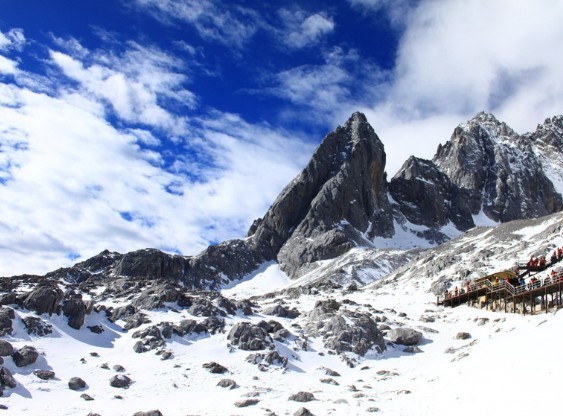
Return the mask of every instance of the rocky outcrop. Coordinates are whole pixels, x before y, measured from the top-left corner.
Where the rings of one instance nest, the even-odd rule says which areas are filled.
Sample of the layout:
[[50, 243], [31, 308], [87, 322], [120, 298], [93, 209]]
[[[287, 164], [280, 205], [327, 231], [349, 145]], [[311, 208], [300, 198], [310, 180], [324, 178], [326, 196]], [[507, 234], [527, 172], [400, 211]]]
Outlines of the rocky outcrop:
[[341, 310], [341, 305], [336, 300], [318, 301], [313, 309], [308, 315], [309, 322], [306, 326], [306, 333], [313, 337], [322, 336], [326, 347], [338, 353], [349, 352], [353, 352], [362, 356], [368, 351], [373, 348], [378, 352], [385, 351], [385, 345], [382, 332], [378, 329], [377, 324], [369, 314], [358, 312], [345, 310]]
[[12, 308], [2, 306], [0, 309], [0, 336], [11, 335], [13, 331], [12, 321], [15, 319], [15, 314]]
[[426, 227], [426, 231], [418, 231], [418, 237], [423, 238], [438, 245], [450, 238], [441, 232], [441, 228], [451, 223], [459, 230], [466, 230], [475, 226], [472, 217], [470, 207], [467, 203], [471, 195], [469, 190], [461, 188], [452, 183], [448, 177], [431, 161], [410, 157], [391, 181], [389, 187], [389, 192], [394, 202], [392, 207], [404, 216], [410, 223]]
[[60, 304], [63, 298], [63, 292], [55, 283], [47, 281], [43, 284], [39, 285], [26, 296], [23, 302], [24, 307], [38, 314], [46, 313], [51, 314], [59, 312]]
[[439, 147], [433, 160], [440, 170], [446, 174], [453, 184], [470, 192], [469, 206], [473, 215], [483, 211], [492, 221], [505, 222], [517, 219], [539, 217], [559, 211], [562, 206], [562, 197], [556, 190], [551, 180], [546, 176], [541, 162], [535, 154], [533, 143], [529, 136], [520, 136], [504, 123], [500, 122], [492, 114], [480, 113], [470, 121], [457, 127], [448, 143]]
[[387, 196], [387, 185], [385, 171], [386, 156], [382, 144], [363, 114], [355, 113], [346, 123], [325, 137], [306, 167], [282, 192], [263, 218], [255, 222], [249, 233], [253, 238], [253, 243], [262, 248], [267, 257], [276, 258], [285, 272], [296, 277], [302, 267], [319, 260], [334, 258], [344, 253], [357, 244], [365, 244], [365, 237], [393, 236], [393, 221]]
[[36, 362], [39, 356], [39, 354], [35, 348], [31, 346], [26, 345], [18, 350], [14, 351], [12, 355], [12, 360], [13, 358], [14, 364], [18, 367], [23, 367], [27, 366]]
[[233, 345], [238, 346], [239, 349], [244, 350], [254, 351], [266, 349], [273, 341], [267, 331], [263, 327], [246, 322], [241, 322], [234, 325], [231, 329], [227, 337], [228, 341]]

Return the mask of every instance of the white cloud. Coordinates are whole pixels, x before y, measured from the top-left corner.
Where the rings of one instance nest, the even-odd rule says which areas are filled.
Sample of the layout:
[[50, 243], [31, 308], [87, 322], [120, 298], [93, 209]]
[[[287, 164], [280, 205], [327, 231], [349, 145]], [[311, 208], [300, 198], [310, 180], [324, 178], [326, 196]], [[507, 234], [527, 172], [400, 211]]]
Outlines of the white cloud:
[[261, 23], [259, 15], [250, 9], [214, 0], [185, 1], [181, 0], [135, 0], [135, 5], [141, 10], [150, 14], [162, 22], [167, 24], [186, 23], [191, 24], [202, 38], [239, 49], [244, 46], [255, 33]]
[[[536, 2], [500, 0], [493, 2], [482, 0], [467, 1], [451, 0], [440, 2], [424, 2], [410, 14], [405, 33], [401, 38], [394, 76], [385, 99], [371, 106], [370, 117], [391, 155], [392, 174], [415, 149], [424, 157], [431, 157], [439, 143], [447, 140], [456, 125], [483, 110], [492, 112], [520, 132], [532, 131], [546, 117], [561, 113], [563, 106], [563, 54], [559, 53], [563, 30], [563, 3], [545, 0]], [[407, 148], [404, 143], [420, 143]]]
[[349, 0], [354, 6], [373, 11], [382, 11], [400, 23], [399, 46], [394, 68], [384, 74], [360, 56], [353, 60], [333, 60], [323, 65], [295, 67], [280, 73], [277, 79], [279, 88], [272, 91], [299, 106], [310, 104], [312, 114], [320, 108], [333, 125], [342, 123], [352, 110], [363, 109], [385, 145], [388, 158], [388, 171], [392, 176], [410, 155], [431, 158], [439, 144], [447, 141], [456, 125], [472, 117], [481, 110], [490, 111], [521, 133], [532, 130], [547, 117], [560, 113], [563, 106], [563, 55], [560, 51], [563, 34], [563, 3], [549, 0], [530, 2], [523, 0], [471, 0], [417, 1]]
[[133, 42], [128, 43], [129, 48], [121, 55], [104, 52], [87, 53], [83, 47], [74, 40], [70, 49], [79, 53], [77, 57], [57, 51], [51, 51], [52, 62], [68, 77], [79, 83], [86, 93], [104, 100], [111, 105], [117, 116], [126, 121], [139, 123], [167, 130], [175, 134], [181, 134], [183, 130], [183, 119], [176, 116], [159, 104], [159, 98], [171, 99], [181, 107], [190, 108], [194, 106], [196, 101], [195, 95], [183, 87], [188, 77], [179, 71], [185, 69], [180, 61], [156, 48], [143, 46]]
[[[253, 219], [261, 215], [286, 183], [304, 164], [312, 149], [296, 138], [265, 125], [249, 124], [236, 115], [213, 112], [204, 118], [181, 119], [159, 105], [155, 97], [162, 95], [180, 100], [184, 78], [177, 75], [174, 57], [130, 43], [131, 48], [121, 54], [107, 53], [104, 59], [95, 51], [84, 50], [77, 56], [51, 50], [52, 62], [74, 83], [53, 84], [53, 90], [33, 90], [35, 74], [20, 73], [19, 77], [27, 81], [22, 85], [0, 82], [0, 240], [0, 275], [23, 273], [43, 273], [93, 255], [106, 248], [123, 252], [150, 246], [195, 255], [213, 241], [242, 237]], [[108, 102], [122, 119], [118, 129], [108, 122], [106, 109]], [[175, 129], [162, 120], [181, 121], [183, 134], [174, 136]], [[162, 118], [151, 116], [149, 111], [163, 112]], [[164, 150], [170, 145], [176, 146], [174, 152]], [[145, 128], [137, 125], [142, 115]], [[58, 75], [52, 70], [51, 76], [54, 82]]]
[[0, 56], [0, 74], [12, 75], [16, 73], [18, 64], [15, 60], [11, 60], [1, 55]]
[[334, 23], [332, 19], [319, 13], [312, 14], [307, 16], [305, 12], [299, 9], [282, 9], [277, 12], [281, 20], [282, 29], [278, 29], [278, 36], [283, 43], [292, 48], [301, 48], [314, 45], [324, 36], [330, 33], [334, 30]]
[[26, 41], [24, 33], [22, 29], [16, 28], [12, 29], [6, 33], [0, 32], [0, 51], [4, 51], [12, 49], [17, 51], [21, 51], [24, 46]]

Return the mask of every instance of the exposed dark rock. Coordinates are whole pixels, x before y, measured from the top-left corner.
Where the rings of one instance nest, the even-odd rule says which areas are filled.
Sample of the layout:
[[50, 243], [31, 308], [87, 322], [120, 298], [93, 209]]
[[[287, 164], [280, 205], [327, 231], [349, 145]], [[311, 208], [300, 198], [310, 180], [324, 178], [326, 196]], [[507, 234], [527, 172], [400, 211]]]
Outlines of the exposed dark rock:
[[119, 372], [125, 372], [125, 368], [121, 365], [117, 364], [112, 367], [114, 371]]
[[217, 317], [209, 317], [207, 318], [201, 322], [201, 325], [205, 328], [208, 333], [213, 335], [214, 334], [223, 332], [225, 327], [225, 321], [223, 318]]
[[85, 393], [84, 393], [80, 396], [83, 400], [88, 401], [93, 401], [94, 399], [93, 397]]
[[409, 353], [413, 353], [411, 354], [422, 352], [422, 350], [416, 346], [414, 345], [410, 345], [412, 346], [406, 346], [403, 350], [403, 352]]
[[63, 291], [53, 282], [46, 281], [41, 285], [39, 285], [26, 296], [23, 302], [24, 307], [38, 314], [42, 314], [46, 313], [51, 314], [59, 312], [60, 303], [63, 298]]
[[216, 306], [210, 301], [204, 298], [198, 298], [193, 300], [193, 304], [188, 310], [189, 313], [195, 316], [208, 317], [216, 316], [218, 315], [223, 317], [227, 315], [224, 311]]
[[9, 369], [4, 367], [0, 367], [0, 386], [10, 388], [15, 388], [17, 385], [17, 383]]
[[74, 390], [80, 390], [85, 388], [86, 386], [86, 382], [80, 378], [78, 377], [73, 377], [69, 380], [68, 385], [69, 389]]
[[12, 353], [12, 358], [14, 362], [17, 367], [24, 367], [32, 364], [36, 362], [39, 356], [39, 354], [35, 348], [27, 345]]
[[236, 302], [236, 306], [237, 310], [241, 310], [243, 314], [247, 316], [249, 315], [253, 315], [254, 313], [253, 308], [255, 305], [249, 300], [248, 301], [247, 299]]
[[100, 334], [104, 332], [104, 328], [100, 325], [94, 325], [92, 326], [87, 326], [87, 327], [91, 332], [96, 334]]
[[38, 369], [33, 371], [33, 374], [40, 379], [45, 380], [49, 380], [54, 378], [55, 376], [55, 372], [50, 370], [44, 370]]
[[182, 304], [187, 305], [191, 302], [184, 296], [181, 290], [173, 284], [168, 282], [164, 282], [156, 285], [143, 291], [132, 303], [133, 306], [143, 309], [155, 309], [162, 308], [166, 302], [177, 302], [182, 301]]
[[133, 351], [137, 353], [141, 353], [145, 352], [149, 350], [143, 343], [142, 341], [138, 341], [134, 344], [133, 349]]
[[86, 315], [87, 307], [83, 300], [77, 297], [73, 297], [64, 300], [62, 306], [63, 313], [68, 319], [68, 325], [72, 328], [79, 330], [82, 326]]
[[387, 332], [387, 336], [391, 342], [402, 345], [409, 346], [417, 345], [422, 338], [422, 333], [411, 328], [396, 328]]
[[126, 330], [134, 329], [137, 328], [146, 323], [150, 323], [151, 322], [147, 315], [141, 312], [139, 312], [132, 315], [128, 316], [124, 319], [126, 323], [125, 324], [123, 328]]
[[533, 147], [536, 136], [520, 136], [504, 123], [500, 122], [491, 114], [479, 113], [472, 120], [457, 127], [450, 140], [443, 146], [439, 146], [433, 160], [442, 172], [448, 175], [452, 182], [459, 187], [468, 190], [471, 194], [470, 205], [472, 214], [476, 214], [482, 209], [488, 217], [496, 221], [505, 222], [517, 219], [538, 217], [559, 211], [562, 205], [562, 198], [556, 191], [553, 184], [547, 177]]
[[391, 181], [389, 185], [389, 192], [395, 202], [394, 208], [402, 214], [411, 223], [427, 227], [425, 231], [419, 231], [415, 232], [419, 237], [424, 238], [434, 243], [439, 244], [449, 239], [447, 235], [441, 233], [440, 229], [451, 221], [459, 230], [465, 230], [474, 227], [470, 206], [467, 202], [470, 197], [470, 192], [466, 189], [460, 188], [451, 182], [447, 175], [440, 171], [433, 162], [417, 158], [411, 156]]
[[12, 320], [15, 319], [15, 315], [14, 310], [8, 307], [1, 306], [0, 309], [0, 336], [11, 335], [13, 331]]
[[362, 232], [370, 238], [377, 236], [393, 236], [393, 219], [388, 201], [385, 168], [386, 157], [382, 144], [362, 113], [355, 113], [345, 124], [326, 136], [315, 152], [306, 168], [285, 188], [265, 215], [251, 230], [254, 240], [268, 247], [267, 257], [276, 257], [283, 270], [292, 276], [297, 276], [302, 267], [319, 260], [333, 258], [344, 253], [357, 244], [365, 242]]
[[470, 339], [472, 335], [466, 332], [460, 332], [456, 334], [455, 339], [464, 340]]
[[307, 402], [316, 400], [313, 394], [309, 392], [305, 392], [301, 391], [297, 393], [292, 395], [287, 399], [289, 400], [299, 402]]
[[244, 399], [236, 402], [234, 403], [235, 407], [241, 408], [250, 406], [255, 405], [260, 402], [259, 401], [258, 399], [248, 398], [249, 399]]
[[183, 279], [186, 275], [190, 263], [186, 257], [168, 254], [155, 249], [144, 249], [124, 254], [117, 263], [113, 271], [114, 275], [138, 279], [165, 280], [177, 281]]
[[231, 390], [239, 387], [237, 383], [234, 380], [230, 379], [221, 379], [217, 384], [217, 386]]
[[333, 377], [340, 377], [340, 374], [337, 372], [329, 368], [325, 368], [325, 374], [330, 376]]
[[[181, 337], [194, 333], [198, 334], [207, 332], [207, 327], [204, 325], [194, 320], [190, 319], [184, 319], [177, 324], [172, 326], [173, 333]], [[224, 320], [223, 323], [224, 326]]]
[[301, 407], [293, 413], [293, 416], [314, 416], [314, 415], [311, 411], [304, 407]]
[[17, 302], [18, 297], [16, 293], [14, 292], [10, 292], [6, 293], [0, 294], [0, 305], [9, 305], [16, 304]]
[[121, 374], [117, 374], [119, 375], [115, 375], [110, 378], [110, 386], [117, 388], [128, 388], [132, 382], [132, 381], [127, 375]]
[[265, 369], [270, 365], [277, 365], [283, 368], [287, 367], [288, 362], [288, 358], [280, 355], [278, 351], [272, 350], [266, 353], [260, 353], [250, 354], [246, 359], [247, 362], [261, 366], [261, 369]]
[[260, 327], [247, 322], [239, 322], [232, 327], [227, 337], [228, 341], [233, 345], [237, 346], [242, 350], [256, 351], [266, 349], [273, 341], [267, 331]]
[[[385, 350], [385, 344], [383, 335], [377, 326], [377, 323], [367, 314], [357, 312], [345, 311], [339, 311], [335, 302], [327, 302], [317, 304], [314, 310], [308, 315], [310, 322], [306, 328], [308, 333], [314, 336], [323, 336], [324, 342], [326, 347], [339, 353], [346, 352], [353, 352], [359, 355], [363, 355], [372, 348], [376, 348], [379, 353]], [[327, 305], [333, 305], [328, 308]]]
[[2, 340], [0, 340], [0, 356], [4, 357], [5, 356], [11, 356], [14, 350], [12, 344], [11, 345], [8, 341]]
[[43, 337], [53, 333], [53, 329], [52, 325], [48, 323], [37, 317], [30, 316], [23, 318], [23, 322], [28, 334]]
[[299, 317], [300, 313], [296, 308], [288, 309], [282, 305], [278, 304], [277, 305], [271, 306], [263, 309], [262, 313], [266, 315], [270, 315], [280, 317], [293, 319]]
[[163, 416], [163, 414], [158, 410], [149, 410], [151, 411], [143, 412], [137, 412], [132, 415], [134, 416]]
[[206, 369], [211, 373], [218, 374], [222, 374], [228, 372], [227, 368], [215, 362], [210, 362], [202, 365], [202, 367]]
[[321, 383], [335, 385], [339, 385], [339, 383], [335, 380], [332, 378], [321, 378], [320, 381]]

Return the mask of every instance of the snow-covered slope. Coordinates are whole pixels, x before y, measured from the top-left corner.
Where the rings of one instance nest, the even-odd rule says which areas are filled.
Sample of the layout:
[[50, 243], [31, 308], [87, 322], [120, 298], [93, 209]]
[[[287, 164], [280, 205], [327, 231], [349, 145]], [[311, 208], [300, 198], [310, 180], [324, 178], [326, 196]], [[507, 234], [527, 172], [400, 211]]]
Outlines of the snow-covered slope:
[[[434, 415], [455, 412], [462, 415], [474, 415], [477, 407], [493, 414], [520, 414], [552, 412], [563, 364], [552, 351], [563, 339], [559, 328], [563, 322], [561, 312], [528, 316], [493, 312], [462, 306], [454, 309], [437, 306], [431, 289], [456, 284], [456, 279], [477, 276], [510, 267], [517, 260], [543, 254], [562, 244], [563, 213], [538, 219], [514, 222], [493, 228], [477, 228], [437, 248], [407, 255], [399, 251], [386, 256], [406, 263], [388, 277], [384, 277], [395, 265], [384, 262], [376, 251], [356, 249], [346, 255], [324, 263], [297, 282], [290, 281], [274, 263], [268, 265], [249, 278], [224, 290], [221, 296], [156, 281], [117, 279], [79, 287], [61, 281], [57, 284], [67, 292], [62, 299], [63, 314], [36, 314], [27, 307], [38, 307], [24, 294], [37, 289], [38, 280], [12, 281], [12, 292], [4, 290], [0, 315], [1, 328], [7, 328], [6, 311], [13, 310], [12, 333], [1, 337], [17, 350], [28, 344], [40, 352], [36, 361], [18, 368], [14, 357], [5, 354], [2, 366], [13, 375], [17, 385], [10, 387], [3, 369], [3, 396], [0, 402], [10, 415], [58, 414], [132, 415], [139, 411], [159, 410], [163, 415], [306, 415], [362, 415], [373, 412], [386, 415]], [[90, 310], [79, 330], [70, 327], [66, 304], [80, 293]], [[243, 341], [232, 334], [246, 324], [263, 343], [264, 349], [243, 349]], [[393, 337], [396, 329], [418, 330], [421, 338], [410, 348]], [[40, 317], [46, 335], [30, 334], [22, 319]], [[111, 387], [110, 378], [121, 375], [133, 380], [128, 388]], [[513, 393], [522, 389], [525, 380], [535, 380], [533, 401], [526, 395]], [[68, 388], [70, 378], [81, 377], [87, 386], [77, 391]], [[225, 366], [225, 373], [211, 373], [204, 365], [213, 362]], [[53, 379], [42, 380], [33, 373], [40, 369], [54, 371]], [[8, 302], [6, 293], [13, 293], [25, 303]], [[367, 336], [384, 338], [383, 344], [369, 343]], [[200, 331], [188, 331], [189, 322], [201, 324]]]

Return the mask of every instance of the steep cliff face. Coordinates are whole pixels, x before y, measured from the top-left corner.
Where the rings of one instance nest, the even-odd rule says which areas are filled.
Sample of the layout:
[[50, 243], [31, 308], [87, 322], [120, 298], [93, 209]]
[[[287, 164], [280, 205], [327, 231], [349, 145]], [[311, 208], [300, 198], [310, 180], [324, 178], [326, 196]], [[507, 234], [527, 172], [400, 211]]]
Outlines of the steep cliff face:
[[433, 160], [437, 167], [449, 177], [453, 184], [470, 192], [471, 213], [475, 215], [482, 211], [494, 221], [504, 222], [524, 218], [532, 218], [552, 213], [561, 209], [562, 201], [561, 196], [543, 170], [542, 164], [535, 153], [532, 141], [527, 137], [518, 135], [504, 123], [500, 122], [491, 114], [479, 113], [475, 118], [456, 128], [449, 142], [439, 148]]
[[554, 185], [559, 194], [563, 196], [563, 116], [557, 116], [546, 119], [544, 123], [539, 125], [535, 132], [524, 135], [531, 141], [535, 154], [542, 166], [544, 172]]
[[387, 196], [387, 187], [385, 171], [385, 152], [382, 144], [363, 114], [355, 113], [345, 124], [326, 136], [301, 174], [286, 187], [263, 218], [251, 231], [254, 243], [258, 246], [267, 246], [271, 253], [276, 253], [276, 257], [283, 270], [294, 276], [309, 263], [341, 255], [357, 244], [365, 244], [365, 237], [383, 236], [388, 237], [393, 235], [393, 220]]
[[471, 195], [469, 191], [456, 185], [431, 161], [411, 157], [390, 182], [389, 191], [394, 202], [393, 207], [396, 212], [400, 212], [410, 223], [427, 227], [426, 233], [422, 232], [420, 236], [439, 244], [450, 238], [439, 230], [450, 224], [461, 231], [465, 231], [475, 226], [472, 217], [469, 201]]

